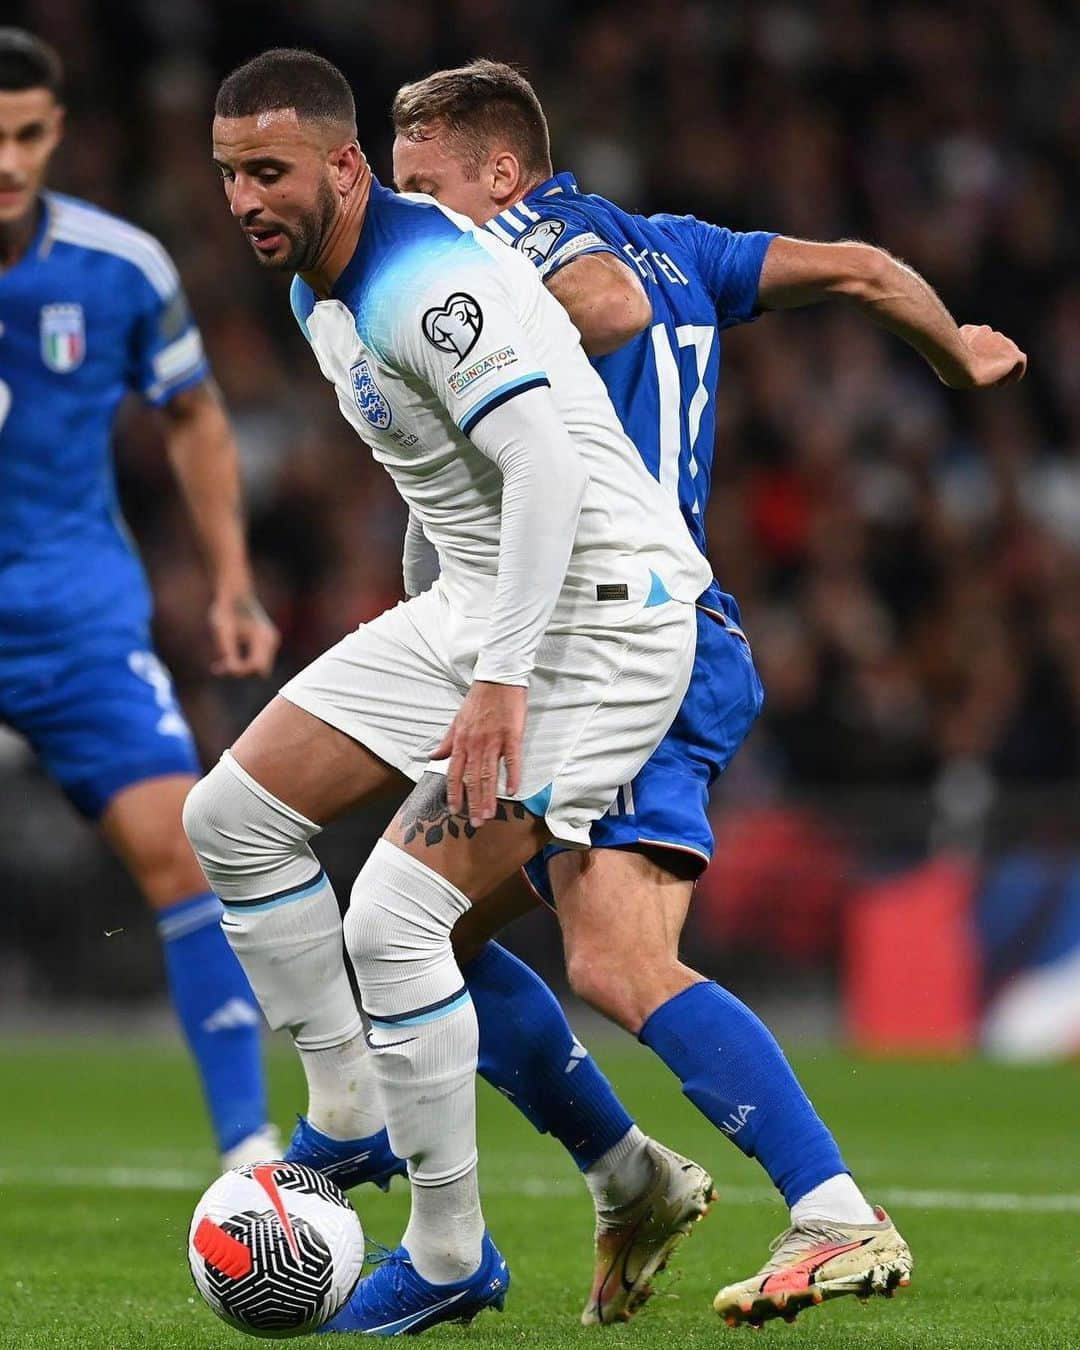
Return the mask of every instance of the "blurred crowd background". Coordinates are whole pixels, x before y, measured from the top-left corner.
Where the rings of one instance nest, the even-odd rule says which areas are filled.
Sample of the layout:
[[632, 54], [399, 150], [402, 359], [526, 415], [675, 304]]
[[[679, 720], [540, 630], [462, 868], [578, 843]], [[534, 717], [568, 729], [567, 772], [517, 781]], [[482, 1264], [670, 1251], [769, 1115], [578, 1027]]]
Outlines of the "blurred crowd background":
[[[277, 0], [266, 2], [37, 0], [10, 15], [57, 45], [68, 65], [70, 133], [55, 162], [54, 185], [135, 219], [166, 242], [183, 276], [242, 445], [252, 536], [263, 599], [284, 632], [280, 678], [399, 597], [402, 513], [392, 486], [347, 430], [289, 314], [285, 283], [258, 270], [227, 211], [209, 154], [209, 115], [220, 74], [265, 45], [310, 45], [342, 65], [357, 91], [361, 141], [383, 181], [390, 181], [388, 106], [399, 83], [481, 54], [520, 62], [534, 81], [551, 121], [555, 165], [631, 209], [689, 211], [715, 222], [821, 239], [866, 238], [905, 258], [934, 284], [960, 322], [991, 323], [1030, 355], [1029, 378], [1012, 390], [977, 395], [948, 392], [914, 354], [840, 305], [768, 317], [726, 336], [709, 532], [716, 575], [738, 597], [768, 692], [766, 711], [716, 799], [722, 857], [702, 885], [694, 935], [722, 972], [731, 962], [792, 989], [831, 970], [853, 942], [849, 910], [886, 873], [918, 878], [943, 855], [963, 859], [978, 956], [972, 1001], [980, 1010], [1019, 967], [1053, 963], [1080, 938], [1077, 783], [1080, 776], [1080, 265], [1080, 16], [1067, 0], [908, 3], [634, 0], [601, 4], [564, 0]], [[228, 686], [209, 678], [205, 579], [150, 416], [133, 406], [117, 437], [124, 503], [156, 586], [159, 644], [208, 759], [218, 754], [274, 687]], [[364, 821], [333, 841], [346, 870], [373, 824]], [[992, 891], [1003, 869], [1025, 865], [1026, 881], [995, 909]], [[9, 800], [26, 800], [27, 769], [17, 759], [0, 785]]]

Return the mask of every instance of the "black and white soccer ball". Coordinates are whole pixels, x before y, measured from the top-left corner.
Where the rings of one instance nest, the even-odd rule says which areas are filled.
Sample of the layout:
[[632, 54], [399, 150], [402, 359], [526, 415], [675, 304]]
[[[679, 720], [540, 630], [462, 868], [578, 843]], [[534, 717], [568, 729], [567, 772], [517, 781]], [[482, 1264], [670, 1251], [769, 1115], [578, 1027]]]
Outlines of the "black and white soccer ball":
[[214, 1312], [235, 1328], [256, 1336], [280, 1338], [308, 1334], [333, 1317], [348, 1300], [359, 1278], [364, 1260], [364, 1237], [360, 1220], [346, 1196], [333, 1182], [309, 1167], [287, 1161], [242, 1165], [223, 1174], [207, 1190], [195, 1208], [189, 1232], [188, 1261], [197, 1288]]

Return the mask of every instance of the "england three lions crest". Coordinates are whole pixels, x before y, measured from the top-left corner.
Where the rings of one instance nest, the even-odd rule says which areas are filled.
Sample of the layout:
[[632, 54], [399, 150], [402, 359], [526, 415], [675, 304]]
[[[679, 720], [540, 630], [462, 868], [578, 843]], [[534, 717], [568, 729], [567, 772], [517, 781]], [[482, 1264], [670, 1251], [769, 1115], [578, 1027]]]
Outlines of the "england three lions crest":
[[358, 409], [367, 423], [377, 430], [387, 430], [391, 424], [392, 416], [389, 405], [375, 382], [367, 359], [363, 358], [350, 368], [350, 372], [355, 399]]
[[84, 312], [82, 306], [76, 303], [44, 305], [40, 312], [40, 343], [42, 359], [48, 368], [57, 373], [68, 373], [79, 367], [84, 360], [86, 349]]

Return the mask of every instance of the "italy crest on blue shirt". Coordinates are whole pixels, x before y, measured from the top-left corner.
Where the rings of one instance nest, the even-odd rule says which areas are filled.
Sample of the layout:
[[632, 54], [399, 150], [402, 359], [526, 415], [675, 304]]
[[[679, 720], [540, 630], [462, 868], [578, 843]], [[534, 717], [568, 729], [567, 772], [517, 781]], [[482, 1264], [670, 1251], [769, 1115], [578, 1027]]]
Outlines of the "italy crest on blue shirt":
[[390, 425], [392, 418], [390, 407], [374, 380], [367, 358], [363, 358], [349, 369], [355, 398], [360, 413], [371, 426], [378, 430], [386, 430]]
[[76, 303], [61, 303], [43, 306], [40, 312], [40, 338], [42, 359], [48, 368], [58, 373], [67, 373], [79, 367], [84, 359], [86, 347], [84, 315], [82, 306]]

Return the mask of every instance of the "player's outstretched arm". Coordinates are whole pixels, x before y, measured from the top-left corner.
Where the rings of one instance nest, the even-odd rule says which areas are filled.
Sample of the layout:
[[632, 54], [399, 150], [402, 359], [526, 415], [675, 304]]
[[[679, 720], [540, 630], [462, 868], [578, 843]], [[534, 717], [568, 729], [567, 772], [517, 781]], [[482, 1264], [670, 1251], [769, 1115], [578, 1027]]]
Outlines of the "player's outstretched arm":
[[213, 597], [209, 618], [215, 646], [214, 673], [239, 676], [269, 673], [279, 644], [279, 634], [256, 599], [245, 539], [236, 444], [216, 384], [207, 380], [174, 396], [162, 409], [167, 449], [211, 572]]
[[581, 335], [583, 348], [590, 357], [604, 356], [617, 350], [646, 329], [652, 320], [652, 305], [639, 278], [623, 261], [609, 253], [595, 253], [578, 257], [547, 277], [544, 284], [562, 305]]
[[818, 243], [778, 237], [769, 244], [759, 282], [758, 301], [763, 309], [780, 309], [807, 305], [833, 298], [844, 298], [919, 352], [947, 386], [957, 389], [982, 388], [1011, 384], [1024, 376], [1028, 357], [1005, 335], [981, 324], [958, 326], [931, 286], [916, 271], [881, 249], [859, 242]]

